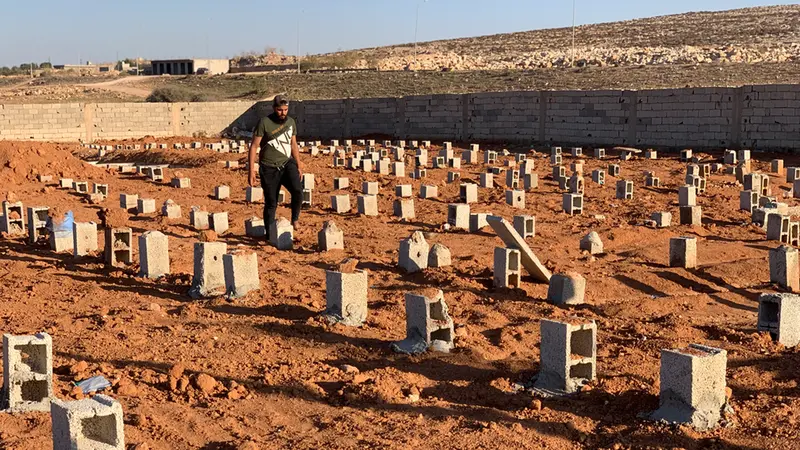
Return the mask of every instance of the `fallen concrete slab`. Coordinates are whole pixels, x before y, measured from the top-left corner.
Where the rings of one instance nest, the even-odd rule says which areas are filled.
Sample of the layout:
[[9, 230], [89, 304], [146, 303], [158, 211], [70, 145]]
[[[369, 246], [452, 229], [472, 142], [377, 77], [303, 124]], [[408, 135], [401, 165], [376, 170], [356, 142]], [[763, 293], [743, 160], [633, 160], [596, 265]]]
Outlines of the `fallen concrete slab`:
[[550, 272], [539, 260], [525, 241], [513, 227], [510, 223], [500, 216], [488, 216], [487, 221], [497, 234], [509, 248], [520, 249], [522, 264], [531, 276], [533, 276], [536, 280], [549, 283], [551, 276]]

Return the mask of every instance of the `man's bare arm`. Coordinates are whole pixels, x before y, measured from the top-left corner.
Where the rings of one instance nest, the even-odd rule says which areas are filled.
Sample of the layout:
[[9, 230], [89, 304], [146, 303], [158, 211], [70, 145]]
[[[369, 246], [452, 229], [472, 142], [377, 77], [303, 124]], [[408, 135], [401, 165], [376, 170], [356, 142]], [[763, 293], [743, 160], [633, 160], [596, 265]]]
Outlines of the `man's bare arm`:
[[291, 148], [292, 156], [295, 160], [297, 164], [299, 173], [302, 178], [303, 172], [303, 166], [299, 156], [299, 147], [297, 143], [296, 136], [293, 136], [291, 140]]
[[256, 186], [256, 174], [255, 167], [257, 152], [260, 147], [260, 145], [262, 138], [261, 136], [254, 136], [249, 149], [248, 161], [249, 173], [248, 181], [250, 186]]

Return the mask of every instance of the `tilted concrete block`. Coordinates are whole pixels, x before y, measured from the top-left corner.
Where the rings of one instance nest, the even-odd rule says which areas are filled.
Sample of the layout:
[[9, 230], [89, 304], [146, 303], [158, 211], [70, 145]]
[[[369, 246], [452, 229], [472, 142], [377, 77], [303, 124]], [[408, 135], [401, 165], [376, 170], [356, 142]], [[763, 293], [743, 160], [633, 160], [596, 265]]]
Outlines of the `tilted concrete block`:
[[103, 395], [97, 395], [93, 397], [75, 401], [62, 401], [54, 398], [50, 407], [53, 435], [53, 450], [76, 450], [80, 449], [95, 450], [125, 450], [125, 443], [123, 417], [123, 412], [121, 404], [110, 397]]
[[503, 240], [507, 247], [520, 250], [522, 263], [523, 267], [537, 280], [543, 282], [549, 282], [551, 278], [551, 273], [539, 260], [519, 233], [504, 219], [498, 216], [490, 216], [486, 219], [490, 225], [498, 236]]

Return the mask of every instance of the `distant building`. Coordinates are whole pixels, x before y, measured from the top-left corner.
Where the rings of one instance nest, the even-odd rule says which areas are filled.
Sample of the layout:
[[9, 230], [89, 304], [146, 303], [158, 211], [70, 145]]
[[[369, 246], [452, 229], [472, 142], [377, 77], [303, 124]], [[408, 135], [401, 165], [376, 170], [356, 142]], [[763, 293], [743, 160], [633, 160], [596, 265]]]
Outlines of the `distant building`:
[[227, 59], [177, 59], [173, 60], [153, 60], [151, 63], [153, 75], [162, 75], [166, 74], [173, 75], [206, 74], [210, 74], [215, 75], [228, 73], [230, 70], [230, 61]]
[[53, 69], [58, 70], [74, 70], [96, 72], [109, 72], [113, 70], [115, 66], [114, 63], [95, 64], [88, 62], [86, 64], [80, 65], [52, 65]]

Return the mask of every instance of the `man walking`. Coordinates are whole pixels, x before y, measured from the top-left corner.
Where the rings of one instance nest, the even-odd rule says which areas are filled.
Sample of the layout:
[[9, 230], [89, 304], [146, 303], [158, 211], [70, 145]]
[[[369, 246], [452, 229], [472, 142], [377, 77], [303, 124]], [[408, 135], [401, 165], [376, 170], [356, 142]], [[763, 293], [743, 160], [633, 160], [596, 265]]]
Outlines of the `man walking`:
[[302, 167], [299, 157], [299, 150], [296, 139], [297, 130], [295, 120], [288, 116], [289, 102], [284, 96], [278, 95], [273, 100], [273, 113], [262, 119], [255, 129], [253, 138], [249, 151], [249, 186], [256, 186], [256, 176], [255, 169], [256, 153], [260, 148], [259, 167], [259, 173], [265, 201], [263, 216], [264, 220], [267, 240], [269, 240], [271, 227], [274, 225], [279, 193], [281, 186], [285, 187], [291, 195], [291, 225], [296, 226], [300, 214], [302, 203], [302, 187], [301, 183]]

